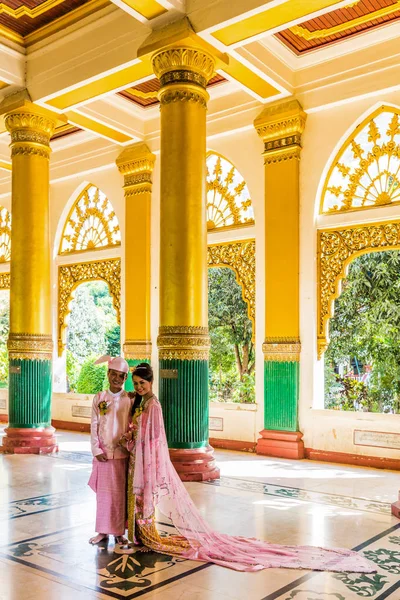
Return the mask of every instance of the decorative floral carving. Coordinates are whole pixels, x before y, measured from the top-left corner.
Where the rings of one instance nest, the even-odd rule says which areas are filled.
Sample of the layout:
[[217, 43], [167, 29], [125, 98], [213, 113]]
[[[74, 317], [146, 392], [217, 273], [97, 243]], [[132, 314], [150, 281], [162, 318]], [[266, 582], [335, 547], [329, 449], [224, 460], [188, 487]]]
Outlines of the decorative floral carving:
[[242, 286], [242, 295], [244, 300], [248, 306], [248, 314], [253, 324], [253, 338], [255, 330], [255, 240], [240, 241], [211, 245], [208, 248], [208, 267], [229, 267], [234, 270], [238, 284]]
[[318, 353], [319, 359], [328, 347], [328, 322], [333, 313], [334, 300], [340, 295], [340, 287], [341, 281], [345, 276], [348, 265], [355, 257], [373, 251], [395, 249], [400, 248], [400, 221], [390, 221], [392, 222], [370, 224], [365, 226], [354, 226], [342, 228], [338, 230], [319, 230], [318, 235], [318, 253], [317, 257], [318, 263]]
[[[296, 144], [300, 144], [301, 136], [305, 128], [306, 114], [297, 100], [291, 100], [287, 102], [281, 102], [278, 104], [266, 107], [254, 122], [255, 127], [258, 134], [262, 139], [265, 145], [265, 151], [275, 149], [269, 144], [278, 142], [279, 146]], [[289, 138], [293, 138], [290, 144], [284, 142]]]
[[180, 89], [170, 90], [169, 91], [167, 87], [165, 91], [161, 91], [160, 96], [160, 104], [165, 105], [174, 102], [194, 102], [198, 103], [205, 108], [207, 108], [207, 103], [206, 98], [208, 98], [208, 93], [206, 97], [206, 91], [203, 96], [203, 94], [188, 90]]
[[48, 142], [36, 142], [39, 143], [44, 143], [48, 145], [50, 137], [53, 135], [56, 124], [54, 120], [43, 115], [27, 111], [28, 112], [16, 112], [6, 115], [5, 120], [6, 129], [11, 133], [12, 142], [19, 140], [13, 138], [14, 134], [16, 136], [20, 135], [21, 130], [39, 133], [44, 135]]
[[151, 341], [135, 340], [126, 340], [123, 346], [124, 355], [126, 359], [139, 360], [151, 360], [152, 346]]
[[52, 360], [53, 343], [51, 335], [39, 334], [13, 333], [10, 332], [7, 344], [10, 359], [35, 360]]
[[294, 159], [296, 160], [300, 160], [301, 146], [292, 146], [291, 148], [283, 147], [272, 150], [269, 150], [264, 153], [264, 164], [266, 165]]
[[164, 74], [173, 71], [193, 71], [203, 76], [207, 83], [211, 78], [214, 72], [215, 63], [213, 57], [202, 49], [186, 47], [179, 47], [159, 51], [152, 57], [153, 69], [158, 79], [161, 79]]
[[2, 263], [10, 261], [11, 255], [11, 216], [9, 211], [5, 207], [0, 206], [0, 263]]
[[64, 228], [61, 240], [59, 254], [65, 254], [85, 250], [92, 250], [96, 248], [104, 248], [121, 245], [121, 235], [118, 220], [110, 202], [104, 194], [95, 186], [89, 185], [82, 192], [74, 204], [69, 215]]
[[70, 304], [73, 298], [73, 292], [78, 285], [85, 282], [96, 280], [102, 280], [107, 283], [113, 300], [113, 304], [117, 314], [117, 319], [120, 323], [121, 283], [121, 259], [108, 259], [110, 260], [97, 261], [60, 266], [58, 275], [59, 287], [58, 314], [58, 345], [59, 355], [61, 355], [65, 346], [65, 339], [66, 318], [70, 311]]
[[400, 110], [395, 108], [383, 106], [358, 126], [353, 134], [348, 138], [339, 151], [334, 160], [327, 176], [321, 200], [320, 213], [335, 213], [400, 203]]
[[10, 273], [0, 273], [0, 289], [10, 289]]
[[157, 342], [159, 349], [159, 358], [165, 360], [179, 359], [182, 360], [208, 360], [209, 356], [210, 340], [207, 327], [185, 326], [161, 326], [159, 329], [159, 334]]
[[19, 155], [28, 155], [30, 156], [35, 155], [40, 156], [44, 158], [49, 159], [50, 153], [50, 148], [44, 147], [46, 146], [39, 147], [25, 145], [21, 146], [12, 146], [11, 151], [11, 157]]
[[264, 359], [266, 361], [281, 362], [298, 362], [300, 359], [301, 344], [299, 338], [271, 337], [267, 337], [263, 345]]
[[249, 191], [246, 182], [233, 164], [223, 157], [212, 152], [208, 154], [206, 163], [207, 169], [206, 182], [207, 180], [207, 226], [208, 230], [230, 226], [250, 225], [254, 224], [254, 215]]

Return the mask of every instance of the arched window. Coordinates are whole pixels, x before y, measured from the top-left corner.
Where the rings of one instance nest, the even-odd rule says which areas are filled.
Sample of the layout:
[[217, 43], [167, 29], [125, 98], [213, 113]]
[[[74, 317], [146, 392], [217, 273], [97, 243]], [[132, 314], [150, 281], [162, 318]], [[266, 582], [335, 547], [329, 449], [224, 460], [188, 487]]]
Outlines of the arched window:
[[4, 207], [0, 206], [0, 263], [2, 263], [10, 261], [11, 253], [11, 215], [9, 211]]
[[111, 203], [102, 191], [90, 183], [82, 192], [74, 204], [66, 221], [63, 232], [60, 245], [59, 254], [65, 254], [87, 250], [91, 250], [121, 245], [121, 235], [118, 221]]
[[249, 191], [246, 182], [233, 164], [223, 157], [212, 152], [207, 155], [207, 227], [209, 231], [219, 228], [230, 227], [237, 227], [254, 224], [254, 216], [252, 204]]
[[336, 156], [329, 171], [324, 187], [321, 200], [320, 213], [325, 214], [357, 210], [400, 203], [400, 110], [392, 107], [382, 106], [360, 124], [346, 141]]

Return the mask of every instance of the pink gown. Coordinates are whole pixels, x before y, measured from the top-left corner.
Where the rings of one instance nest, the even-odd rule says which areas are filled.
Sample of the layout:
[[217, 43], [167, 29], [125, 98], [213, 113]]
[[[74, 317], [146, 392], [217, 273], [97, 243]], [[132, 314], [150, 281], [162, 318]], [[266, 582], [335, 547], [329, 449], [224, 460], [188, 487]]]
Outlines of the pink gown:
[[[306, 546], [285, 546], [249, 538], [228, 535], [212, 530], [196, 508], [173, 466], [170, 459], [161, 406], [154, 396], [142, 405], [136, 416], [137, 428], [135, 435], [136, 442], [132, 452], [132, 482], [129, 493], [135, 497], [135, 522], [137, 531], [148, 529], [148, 535], [144, 536], [143, 542], [151, 547], [151, 539], [155, 540], [155, 506], [170, 520], [187, 543], [178, 543], [176, 553], [187, 559], [210, 562], [240, 571], [255, 571], [266, 568], [285, 568], [370, 573], [376, 571], [376, 567], [361, 555], [353, 551], [345, 549], [328, 549]], [[174, 554], [172, 539], [169, 553]], [[153, 550], [160, 551], [156, 540]]]

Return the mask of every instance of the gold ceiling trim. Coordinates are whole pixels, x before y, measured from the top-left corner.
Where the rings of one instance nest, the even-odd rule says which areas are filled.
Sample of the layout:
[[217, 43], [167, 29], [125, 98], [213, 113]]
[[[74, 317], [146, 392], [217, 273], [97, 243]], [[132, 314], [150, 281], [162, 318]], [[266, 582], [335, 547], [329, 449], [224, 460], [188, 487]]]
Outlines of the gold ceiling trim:
[[48, 11], [65, 2], [65, 0], [46, 0], [34, 8], [30, 8], [25, 5], [23, 5], [15, 9], [8, 6], [0, 1], [0, 14], [5, 14], [15, 19], [19, 19], [26, 16], [34, 19]]
[[121, 259], [117, 258], [83, 263], [79, 263], [59, 266], [58, 273], [58, 352], [60, 357], [65, 349], [66, 341], [65, 336], [67, 324], [66, 318], [70, 312], [70, 305], [73, 298], [73, 292], [79, 285], [86, 282], [100, 280], [105, 281], [108, 285], [112, 299], [117, 315], [117, 322], [121, 323]]
[[246, 302], [248, 309], [248, 315], [253, 325], [253, 342], [255, 337], [255, 320], [256, 300], [255, 277], [255, 258], [256, 244], [254, 239], [237, 241], [208, 245], [208, 267], [222, 267], [231, 268], [235, 273], [237, 283], [242, 287], [242, 298]]
[[328, 325], [330, 319], [333, 315], [334, 301], [341, 294], [341, 282], [345, 278], [349, 264], [358, 256], [373, 252], [400, 249], [400, 220], [372, 223], [364, 226], [356, 225], [336, 229], [318, 230], [317, 235], [317, 297], [318, 334], [317, 343], [319, 360], [329, 345]]
[[306, 28], [300, 25], [293, 26], [289, 29], [293, 34], [306, 40], [307, 41], [311, 41], [315, 39], [323, 39], [333, 35], [339, 34], [352, 28], [363, 25], [376, 19], [391, 15], [400, 10], [400, 0], [396, 0], [395, 4], [382, 8], [370, 13], [329, 28], [314, 31], [310, 31]]
[[76, 8], [65, 15], [59, 17], [53, 21], [43, 26], [24, 37], [20, 36], [23, 44], [28, 47], [50, 36], [51, 35], [63, 30], [67, 27], [104, 8], [110, 6], [110, 0], [90, 0], [85, 4]]

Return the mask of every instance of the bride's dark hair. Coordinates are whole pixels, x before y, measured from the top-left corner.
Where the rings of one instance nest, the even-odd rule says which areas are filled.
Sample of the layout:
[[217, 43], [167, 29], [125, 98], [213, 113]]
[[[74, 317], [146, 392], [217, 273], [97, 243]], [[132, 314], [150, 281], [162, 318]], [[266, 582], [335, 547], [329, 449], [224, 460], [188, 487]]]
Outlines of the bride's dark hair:
[[132, 373], [132, 378], [135, 376], [139, 377], [142, 379], [151, 383], [153, 383], [154, 377], [153, 370], [151, 366], [147, 363], [142, 363], [137, 366], [134, 369]]

